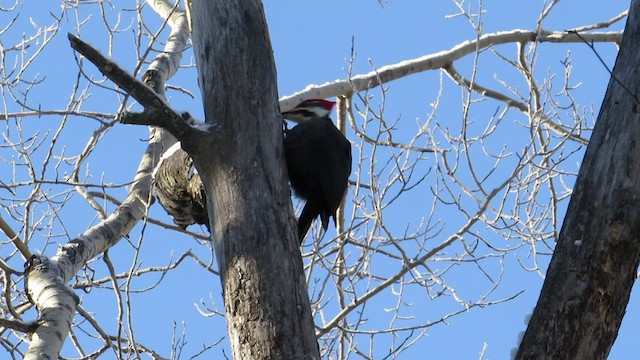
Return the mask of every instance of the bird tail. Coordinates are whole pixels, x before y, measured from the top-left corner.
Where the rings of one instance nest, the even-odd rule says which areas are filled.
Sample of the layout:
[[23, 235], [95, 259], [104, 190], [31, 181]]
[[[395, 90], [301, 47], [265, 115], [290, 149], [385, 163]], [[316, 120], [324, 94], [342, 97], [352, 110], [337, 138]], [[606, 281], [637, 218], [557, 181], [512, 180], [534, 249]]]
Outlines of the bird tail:
[[300, 243], [302, 243], [313, 221], [320, 213], [318, 208], [313, 201], [307, 201], [303, 209], [298, 221], [298, 234]]

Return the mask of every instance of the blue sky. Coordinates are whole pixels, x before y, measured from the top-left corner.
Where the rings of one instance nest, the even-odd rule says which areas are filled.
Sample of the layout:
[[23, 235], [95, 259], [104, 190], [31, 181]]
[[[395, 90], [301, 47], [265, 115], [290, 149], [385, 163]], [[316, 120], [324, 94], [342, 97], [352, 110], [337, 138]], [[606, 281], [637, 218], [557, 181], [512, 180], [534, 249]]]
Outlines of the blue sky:
[[[279, 92], [282, 97], [299, 91], [309, 85], [346, 78], [353, 43], [356, 55], [353, 65], [353, 74], [366, 73], [377, 67], [449, 49], [461, 42], [474, 39], [477, 35], [464, 17], [448, 17], [458, 12], [452, 1], [389, 0], [382, 7], [378, 1], [295, 1], [265, 0], [264, 4], [277, 66]], [[543, 280], [539, 274], [522, 270], [517, 261], [530, 264], [532, 258], [523, 253], [504, 258], [505, 270], [502, 284], [491, 297], [495, 300], [525, 291], [514, 300], [486, 308], [475, 308], [450, 320], [448, 325], [439, 324], [428, 329], [427, 336], [399, 357], [403, 359], [478, 359], [486, 343], [483, 359], [506, 359], [525, 325], [523, 320], [535, 304]], [[219, 310], [223, 309], [218, 279], [190, 261], [185, 261], [176, 272], [171, 272], [153, 292], [133, 295], [132, 317], [137, 329], [136, 339], [156, 348], [168, 357], [173, 322], [186, 322], [189, 342], [184, 347], [185, 355], [197, 352], [203, 342], [212, 343], [227, 335], [224, 319], [218, 316], [206, 318], [199, 315], [194, 305], [202, 300]], [[597, 114], [609, 79], [608, 72], [585, 44], [541, 44], [536, 73], [538, 82], [551, 73], [562, 77], [561, 62], [570, 54], [573, 67], [572, 80], [581, 85], [574, 93], [577, 102], [589, 113]], [[66, 39], [66, 32], [75, 33], [76, 20], [69, 16], [61, 22], [62, 28], [24, 77], [44, 77], [43, 85], [35, 87], [30, 97], [33, 106], [59, 110], [66, 105], [76, 72], [75, 59]], [[88, 182], [121, 184], [131, 181], [148, 132], [141, 127], [115, 125], [91, 154]], [[416, 128], [416, 122], [426, 119], [437, 93], [441, 76], [439, 71], [431, 71], [387, 83], [385, 117], [398, 119], [398, 137], [409, 137]], [[189, 238], [148, 225], [142, 238], [139, 225], [128, 240], [122, 240], [109, 254], [118, 272], [129, 270], [133, 258], [132, 243], [142, 246], [141, 267], [157, 266], [190, 249], [206, 260], [212, 259], [210, 248]], [[629, 1], [565, 0], [559, 3], [543, 24], [546, 30], [562, 30], [608, 20], [628, 7]], [[487, 0], [483, 5], [483, 33], [518, 29], [534, 29], [543, 5], [542, 1]], [[35, 239], [31, 248], [52, 256], [57, 245], [80, 233], [98, 220], [88, 205], [77, 197], [60, 211], [61, 224], [55, 226], [63, 234], [46, 247], [43, 240]], [[30, 20], [41, 25], [52, 23], [51, 13], [60, 14], [59, 4], [27, 2], [17, 23], [0, 39], [5, 47], [33, 31]], [[424, 216], [433, 197], [430, 192], [434, 184], [424, 184], [414, 198], [404, 200], [389, 213], [390, 227], [396, 230], [415, 225]], [[178, 91], [167, 91], [173, 106], [201, 117], [201, 104], [194, 67], [186, 67], [170, 83], [193, 92], [194, 97]], [[70, 155], [79, 153], [99, 125], [86, 119], [71, 118], [66, 126], [55, 149]], [[497, 78], [523, 90], [527, 85], [513, 68], [491, 57], [482, 57], [478, 79], [486, 86], [501, 90]], [[86, 294], [79, 291], [83, 306], [102, 320], [105, 328], [113, 332], [117, 312], [111, 291], [96, 289]], [[460, 127], [461, 90], [445, 76], [443, 80], [443, 99], [436, 116], [440, 126], [454, 130]], [[458, 309], [457, 304], [441, 298], [432, 301], [423, 293], [408, 290], [406, 301], [412, 303], [413, 315], [421, 322], [437, 319], [441, 314]], [[631, 323], [638, 317], [639, 300], [636, 290], [610, 359], [625, 359], [635, 355], [634, 343], [638, 328]], [[113, 59], [130, 71], [136, 60], [130, 41], [134, 38], [129, 12], [122, 11], [123, 31], [114, 36]], [[81, 16], [90, 18], [80, 33], [81, 38], [106, 53], [109, 45], [96, 4], [81, 7]], [[462, 296], [472, 299], [488, 288], [482, 277], [465, 267], [455, 267], [448, 278]], [[91, 95], [83, 104], [83, 110], [115, 112], [120, 99], [111, 91], [92, 88]], [[61, 119], [53, 117], [30, 118], [23, 122], [25, 133], [55, 131]], [[500, 103], [479, 104], [472, 116], [483, 127]], [[616, 49], [612, 44], [596, 44], [595, 48], [610, 68], [614, 65]], [[445, 220], [444, 233], [463, 220], [454, 212], [444, 211], [435, 217]], [[380, 310], [379, 316], [368, 312], [370, 328], [384, 328], [389, 315]], [[372, 299], [371, 308], [382, 309], [392, 306], [393, 297], [388, 294]], [[473, 64], [471, 55], [456, 64], [459, 71], [468, 76]], [[155, 283], [157, 276], [135, 279], [134, 289], [140, 289]], [[375, 358], [382, 358], [388, 349], [386, 340], [381, 340], [373, 351]], [[518, 140], [506, 130], [503, 143], [488, 144], [497, 148]], [[159, 22], [150, 11], [144, 11], [151, 29], [157, 29]], [[156, 205], [150, 211], [151, 216], [169, 221], [161, 208]], [[516, 45], [504, 45], [497, 50], [514, 58]], [[512, 123], [525, 120], [524, 115], [513, 112], [504, 121]], [[105, 264], [98, 259], [91, 266], [104, 276]], [[378, 272], [393, 272], [395, 264], [386, 265], [381, 261]], [[379, 104], [382, 94], [379, 89], [372, 89], [373, 104]], [[124, 199], [125, 188], [109, 190], [111, 195]], [[496, 262], [486, 265], [491, 274], [501, 273]], [[118, 18], [118, 13], [109, 12], [107, 18], [112, 25]], [[222, 350], [215, 349], [209, 358], [223, 358]], [[192, 64], [193, 59], [188, 52], [182, 64]], [[100, 78], [90, 64], [85, 72]], [[0, 15], [0, 22], [5, 25], [11, 17]], [[15, 136], [15, 127], [1, 130]], [[8, 103], [9, 111], [17, 111], [15, 104]], [[576, 155], [574, 172], [582, 156]], [[549, 257], [541, 257], [543, 270]], [[351, 131], [350, 138], [356, 145], [358, 141]], [[67, 346], [65, 355], [75, 356]], [[464, 5], [477, 9], [477, 2]], [[19, 259], [13, 259], [13, 265], [19, 268]], [[4, 163], [2, 174], [10, 174]], [[616, 24], [612, 29], [619, 30], [624, 24]], [[0, 158], [7, 159], [7, 153], [0, 153]], [[47, 176], [52, 179], [56, 174], [50, 171]]]
[[[383, 8], [373, 1], [327, 2], [297, 2], [265, 1], [266, 8], [278, 70], [280, 92], [284, 95], [298, 91], [311, 83], [320, 84], [333, 79], [344, 78], [353, 38], [357, 54], [354, 67], [357, 74], [372, 70], [369, 60], [376, 67], [448, 49], [463, 41], [474, 39], [476, 35], [464, 17], [444, 18], [458, 12], [451, 1], [388, 1]], [[474, 309], [467, 314], [451, 321], [450, 325], [430, 328], [428, 337], [401, 358], [446, 359], [478, 359], [484, 343], [488, 346], [482, 359], [507, 359], [519, 333], [525, 328], [524, 318], [534, 307], [542, 282], [541, 276], [524, 273], [514, 262], [507, 262], [513, 272], [507, 270], [503, 284], [511, 290], [521, 289], [526, 291], [513, 301], [486, 309]], [[573, 80], [582, 84], [576, 95], [580, 104], [598, 111], [608, 80], [608, 73], [589, 48], [582, 44], [542, 44], [536, 73], [541, 78], [549, 72], [557, 72], [559, 63], [570, 53], [573, 63]], [[429, 110], [427, 106], [438, 86], [437, 71], [390, 82], [386, 106], [386, 116], [402, 116], [401, 124], [412, 125], [414, 117], [425, 117]], [[559, 31], [609, 19], [628, 7], [628, 2], [617, 1], [606, 5], [596, 1], [561, 1], [544, 22], [544, 29]], [[485, 33], [518, 29], [534, 29], [543, 5], [540, 1], [498, 1], [484, 1], [483, 29]], [[629, 359], [635, 340], [632, 319], [637, 318], [638, 296], [636, 290], [610, 359]], [[487, 60], [482, 63], [483, 85], [499, 89], [493, 75], [522, 86], [522, 78], [503, 64]], [[441, 106], [438, 119], [460, 116], [459, 93], [451, 92], [450, 97], [451, 109]], [[595, 47], [610, 68], [615, 60], [615, 46], [603, 44]], [[457, 67], [469, 74], [471, 56]], [[499, 49], [513, 57], [516, 45], [507, 45]], [[470, 280], [460, 286], [474, 288], [476, 279]], [[316, 19], [315, 26], [309, 26], [310, 13]], [[402, 209], [407, 212], [415, 211], [418, 206]], [[477, 8], [477, 2], [471, 2], [470, 7]], [[424, 312], [433, 311], [425, 304]], [[623, 23], [613, 27], [620, 30]]]

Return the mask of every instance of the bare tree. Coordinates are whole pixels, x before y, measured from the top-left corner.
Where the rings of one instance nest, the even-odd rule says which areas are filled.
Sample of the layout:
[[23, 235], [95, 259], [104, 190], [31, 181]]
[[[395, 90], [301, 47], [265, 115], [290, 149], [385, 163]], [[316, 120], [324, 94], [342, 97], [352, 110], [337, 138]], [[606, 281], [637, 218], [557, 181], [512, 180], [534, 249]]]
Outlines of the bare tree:
[[[483, 6], [453, 1], [459, 12], [450, 16], [466, 18], [477, 37], [440, 52], [358, 73], [355, 46], [345, 79], [310, 87], [276, 101], [275, 72], [265, 23], [259, 1], [196, 3], [192, 12], [195, 64], [178, 65], [191, 54], [187, 17], [179, 4], [151, 0], [129, 10], [107, 2], [65, 2], [48, 27], [36, 25], [16, 44], [3, 43], [1, 68], [4, 105], [2, 160], [10, 171], [2, 171], [0, 228], [7, 238], [0, 249], [3, 290], [1, 344], [12, 357], [71, 356], [90, 359], [107, 353], [118, 358], [184, 358], [187, 341], [204, 343], [192, 356], [211, 353], [225, 335], [223, 314], [229, 322], [229, 343], [235, 358], [282, 357], [364, 358], [399, 357], [425, 341], [428, 329], [449, 323], [453, 318], [514, 299], [522, 290], [503, 286], [502, 276], [517, 262], [522, 270], [543, 275], [560, 228], [580, 160], [593, 125], [593, 112], [575, 100], [578, 84], [572, 77], [573, 63], [569, 55], [561, 59], [560, 68], [546, 71], [538, 64], [545, 47], [621, 42], [621, 32], [605, 30], [626, 17], [627, 12], [568, 31], [546, 29], [546, 20], [558, 1], [544, 5], [535, 29], [483, 33]], [[287, 111], [305, 98], [339, 96], [338, 123], [354, 144], [354, 168], [349, 193], [339, 217], [338, 232], [308, 236], [300, 261], [282, 160], [279, 111]], [[213, 242], [206, 230], [168, 225], [164, 212], [152, 203], [151, 174], [161, 154], [176, 140], [174, 134], [193, 158], [206, 187]], [[198, 310], [209, 319], [206, 333], [189, 335], [177, 324], [159, 346], [135, 318], [141, 298], [150, 307], [168, 301], [161, 288], [171, 276], [198, 278], [204, 293], [173, 297], [204, 297], [213, 292], [212, 301], [200, 301]], [[69, 23], [74, 24], [72, 46], [80, 52], [69, 88], [58, 85], [51, 98], [67, 88], [66, 105], [38, 100], [38, 91], [49, 83], [33, 71], [50, 48], [69, 45], [58, 41]], [[416, 122], [389, 110], [397, 79], [436, 70], [439, 84]], [[197, 92], [199, 78], [207, 127], [191, 127], [170, 105]], [[143, 154], [138, 166], [126, 172], [117, 154], [120, 145], [108, 143], [116, 132], [130, 155], [134, 149]], [[443, 119], [444, 105], [461, 94], [458, 117]], [[3, 25], [10, 31], [28, 16], [17, 6], [8, 10], [17, 20]], [[87, 23], [104, 23], [100, 37], [85, 29]], [[159, 125], [142, 134], [142, 127], [123, 126], [120, 122]], [[107, 108], [94, 99], [94, 93], [111, 96]], [[224, 291], [224, 313], [215, 308], [219, 291]], [[506, 80], [503, 74], [517, 70], [520, 80]], [[104, 147], [112, 150], [108, 161], [99, 155]], [[122, 65], [100, 59], [99, 51]], [[88, 58], [110, 79], [101, 77]], [[213, 247], [220, 263], [213, 267]], [[470, 291], [468, 282], [483, 284]], [[197, 269], [181, 270], [191, 262]], [[145, 148], [135, 142], [146, 137]], [[485, 68], [488, 58], [496, 68]], [[65, 337], [72, 346], [62, 348]]]

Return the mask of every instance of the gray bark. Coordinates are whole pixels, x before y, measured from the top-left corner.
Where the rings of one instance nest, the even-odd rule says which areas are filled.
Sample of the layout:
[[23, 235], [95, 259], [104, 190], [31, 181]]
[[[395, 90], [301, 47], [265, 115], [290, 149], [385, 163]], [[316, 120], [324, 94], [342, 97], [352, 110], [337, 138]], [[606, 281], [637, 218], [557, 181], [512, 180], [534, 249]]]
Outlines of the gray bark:
[[573, 194], [539, 300], [517, 354], [516, 359], [606, 359], [617, 335], [636, 275], [640, 254], [640, 147], [639, 81], [640, 65], [640, 1], [633, 0], [620, 50], [595, 128], [580, 169]]
[[189, 141], [181, 138], [182, 146], [193, 158], [204, 185], [207, 196], [207, 208], [220, 271], [230, 339], [233, 355], [237, 359], [291, 359], [320, 358], [295, 230], [295, 219], [291, 205], [283, 154], [281, 119], [278, 104], [274, 61], [262, 5], [259, 0], [194, 2], [192, 12], [194, 49], [197, 63], [206, 119], [210, 135]]

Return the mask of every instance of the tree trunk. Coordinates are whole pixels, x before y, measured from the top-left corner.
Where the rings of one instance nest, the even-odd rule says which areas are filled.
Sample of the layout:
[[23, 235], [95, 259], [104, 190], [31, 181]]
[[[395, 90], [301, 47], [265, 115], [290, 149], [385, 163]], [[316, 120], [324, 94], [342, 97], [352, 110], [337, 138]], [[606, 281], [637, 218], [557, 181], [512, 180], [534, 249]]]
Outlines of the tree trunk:
[[516, 359], [606, 359], [618, 332], [636, 275], [640, 254], [640, 103], [638, 96], [640, 92], [640, 0], [633, 0], [620, 50], [595, 128], [578, 175], [576, 184], [540, 297], [518, 352]]
[[295, 219], [291, 205], [283, 154], [281, 117], [278, 105], [275, 67], [262, 5], [258, 0], [226, 1], [192, 2], [193, 39], [206, 118], [210, 133], [203, 141], [183, 142], [182, 146], [191, 155], [202, 178], [208, 199], [207, 208], [220, 271], [231, 345], [234, 359], [319, 359], [319, 353], [295, 229]]

